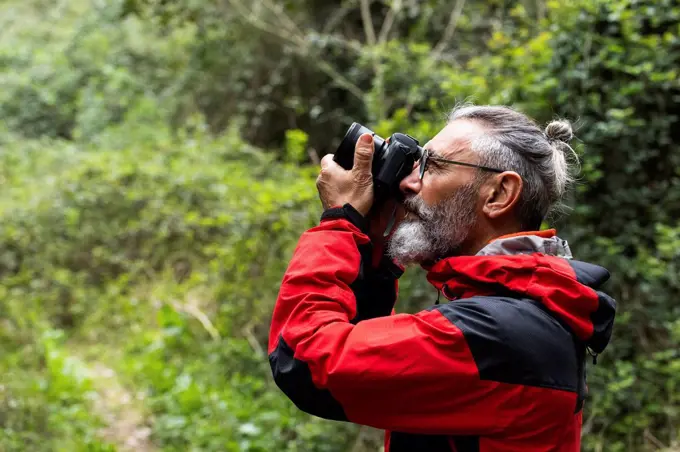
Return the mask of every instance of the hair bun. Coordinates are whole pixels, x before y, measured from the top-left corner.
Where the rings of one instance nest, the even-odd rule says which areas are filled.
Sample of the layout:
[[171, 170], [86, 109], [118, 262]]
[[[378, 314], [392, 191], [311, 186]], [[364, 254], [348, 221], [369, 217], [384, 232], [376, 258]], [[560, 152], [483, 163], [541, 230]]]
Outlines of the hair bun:
[[545, 130], [545, 134], [549, 141], [560, 141], [568, 144], [572, 139], [574, 137], [571, 124], [565, 120], [557, 120], [549, 123]]

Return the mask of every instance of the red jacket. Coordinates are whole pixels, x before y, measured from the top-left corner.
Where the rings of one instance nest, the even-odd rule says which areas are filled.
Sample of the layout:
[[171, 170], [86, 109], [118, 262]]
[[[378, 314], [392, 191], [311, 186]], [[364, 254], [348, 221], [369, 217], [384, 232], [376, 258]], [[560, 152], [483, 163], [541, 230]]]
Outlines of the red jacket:
[[401, 270], [385, 258], [378, 267], [369, 264], [372, 250], [363, 219], [349, 206], [325, 211], [320, 225], [303, 233], [283, 280], [273, 315], [268, 348], [270, 364], [276, 384], [303, 411], [327, 419], [357, 423], [386, 430], [385, 451], [529, 452], [538, 451], [580, 452], [582, 408], [586, 392], [585, 361], [588, 353], [602, 353], [610, 339], [615, 313], [615, 301], [598, 289], [610, 276], [602, 267], [554, 255], [557, 248], [569, 249], [558, 237], [541, 237], [541, 233], [495, 241], [479, 255], [447, 258], [427, 268], [427, 278], [447, 300], [414, 314], [395, 314], [393, 309]]

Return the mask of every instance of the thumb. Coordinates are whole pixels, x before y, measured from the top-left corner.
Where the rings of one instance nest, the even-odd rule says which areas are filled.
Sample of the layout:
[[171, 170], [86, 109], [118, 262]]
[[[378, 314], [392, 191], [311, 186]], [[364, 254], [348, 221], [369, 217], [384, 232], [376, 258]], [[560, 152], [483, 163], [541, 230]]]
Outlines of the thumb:
[[370, 174], [371, 172], [372, 162], [374, 150], [373, 141], [373, 136], [367, 133], [362, 135], [357, 142], [355, 149], [353, 170], [360, 174]]

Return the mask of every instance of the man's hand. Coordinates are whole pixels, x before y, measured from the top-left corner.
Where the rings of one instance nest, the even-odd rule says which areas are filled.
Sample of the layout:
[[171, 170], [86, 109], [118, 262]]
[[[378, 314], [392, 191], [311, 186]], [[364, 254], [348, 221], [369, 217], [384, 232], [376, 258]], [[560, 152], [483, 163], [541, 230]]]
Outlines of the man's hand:
[[333, 161], [333, 154], [327, 154], [321, 161], [321, 170], [316, 183], [324, 210], [333, 206], [341, 206], [348, 203], [361, 214], [366, 217], [370, 211], [374, 201], [373, 180], [371, 172], [374, 149], [372, 134], [364, 134], [357, 141], [354, 156], [354, 163], [351, 170], [346, 170]]

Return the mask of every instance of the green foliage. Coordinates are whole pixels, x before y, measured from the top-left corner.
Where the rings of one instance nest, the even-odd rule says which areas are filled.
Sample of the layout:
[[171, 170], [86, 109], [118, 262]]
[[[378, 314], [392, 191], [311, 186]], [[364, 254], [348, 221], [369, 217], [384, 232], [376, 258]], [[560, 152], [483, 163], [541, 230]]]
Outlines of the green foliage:
[[[53, 325], [68, 329], [75, 340], [94, 344], [124, 342], [115, 346], [126, 353], [122, 362], [112, 363], [129, 383], [143, 392], [154, 419], [153, 440], [168, 450], [335, 450], [350, 439], [339, 434], [353, 427], [345, 424], [329, 442], [324, 422], [304, 416], [273, 387], [264, 350], [265, 329], [280, 279], [299, 232], [314, 224], [314, 172], [274, 161], [272, 157], [253, 149], [231, 134], [216, 139], [197, 133], [178, 133], [184, 140], [173, 141], [158, 127], [155, 145], [111, 150], [70, 149], [57, 143], [37, 157], [56, 176], [37, 185], [29, 172], [24, 183], [13, 177], [19, 172], [12, 163], [17, 153], [4, 153], [6, 178], [16, 180], [13, 192], [2, 204], [6, 227], [2, 240], [3, 264], [0, 268], [6, 295], [8, 334]], [[88, 367], [54, 346], [46, 351], [46, 398], [59, 397], [81, 410], [86, 401], [77, 398], [93, 388], [78, 380]], [[55, 431], [56, 438], [85, 448], [100, 423], [91, 424], [87, 411], [55, 411], [54, 425], [69, 428]], [[20, 434], [35, 435], [40, 427], [19, 426]], [[36, 338], [27, 338], [28, 347], [37, 347]], [[27, 326], [24, 311], [35, 316]], [[21, 172], [32, 165], [23, 162]]]
[[[151, 426], [150, 439], [159, 450], [296, 451], [379, 450], [382, 434], [307, 416], [291, 404], [272, 383], [266, 357], [268, 324], [280, 279], [300, 233], [317, 222], [320, 209], [314, 183], [318, 168], [309, 161], [333, 151], [352, 120], [361, 122], [385, 137], [398, 130], [428, 141], [441, 128], [451, 107], [462, 102], [511, 104], [544, 123], [558, 116], [574, 120], [582, 171], [565, 218], [550, 219], [546, 226], [557, 226], [578, 258], [602, 264], [612, 271], [610, 290], [620, 304], [612, 345], [589, 371], [591, 392], [584, 418], [584, 451], [650, 451], [680, 443], [680, 321], [680, 233], [679, 64], [680, 7], [670, 0], [466, 1], [459, 17], [449, 1], [410, 2], [386, 24], [392, 2], [371, 2], [373, 41], [358, 2], [339, 6], [323, 1], [282, 2], [230, 0], [223, 2], [121, 0], [110, 2], [32, 0], [7, 2], [1, 15], [0, 167], [2, 228], [0, 239], [0, 450], [114, 451], [127, 440], [103, 430], [119, 413], [105, 416], [100, 409], [104, 382], [95, 370], [101, 363], [113, 369], [123, 388], [139, 401], [140, 426]], [[436, 294], [416, 269], [402, 277], [400, 311], [415, 311], [433, 302]]]
[[[57, 330], [44, 329], [41, 335], [31, 329], [16, 331], [10, 323], [14, 318], [4, 316], [6, 328], [3, 334], [3, 344], [12, 344], [10, 348], [3, 347], [3, 356], [0, 367], [4, 379], [0, 387], [0, 445], [3, 451], [67, 451], [110, 452], [115, 451], [114, 445], [106, 442], [97, 436], [97, 430], [102, 424], [90, 417], [89, 399], [92, 389], [92, 380], [82, 362], [70, 355], [64, 344], [64, 332]], [[4, 294], [10, 299], [2, 302], [12, 301], [12, 295]]]
[[295, 163], [303, 163], [306, 159], [306, 147], [308, 143], [308, 135], [303, 131], [299, 129], [294, 129], [286, 131], [286, 144], [285, 148], [286, 152], [286, 160]]
[[[3, 89], [0, 93], [0, 115], [6, 119], [11, 130], [31, 137], [91, 138], [110, 124], [123, 120], [128, 110], [138, 102], [150, 97], [166, 105], [168, 120], [180, 107], [183, 97], [169, 95], [178, 88], [176, 74], [186, 69], [190, 56], [180, 50], [189, 46], [196, 31], [188, 27], [181, 28], [162, 34], [153, 23], [132, 16], [120, 21], [122, 1], [106, 2], [106, 6], [94, 7], [86, 0], [60, 1], [49, 7], [38, 2], [11, 2], [5, 7], [9, 13], [0, 18], [4, 37], [0, 51], [0, 64]], [[23, 20], [13, 20], [16, 16]]]

